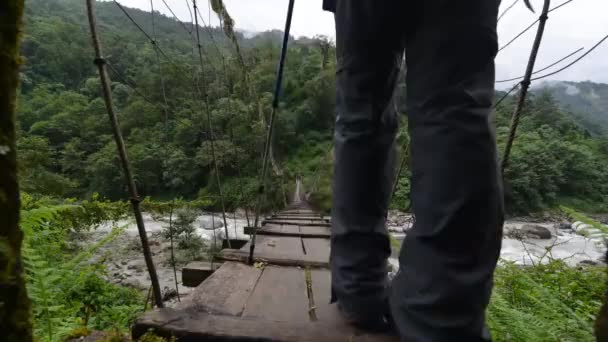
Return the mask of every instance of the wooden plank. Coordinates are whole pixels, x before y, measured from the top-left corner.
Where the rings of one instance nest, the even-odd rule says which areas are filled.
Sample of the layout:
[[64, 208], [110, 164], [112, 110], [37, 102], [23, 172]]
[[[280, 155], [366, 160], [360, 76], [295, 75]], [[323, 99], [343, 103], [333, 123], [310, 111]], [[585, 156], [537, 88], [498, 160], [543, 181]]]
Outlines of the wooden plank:
[[258, 283], [248, 300], [244, 309], [242, 316], [246, 318], [251, 318], [255, 317], [273, 321], [296, 322], [309, 320], [308, 309], [308, 299], [306, 289], [306, 283], [304, 273], [302, 269], [293, 267], [286, 267], [266, 266]]
[[241, 314], [249, 297], [253, 290], [261, 274], [262, 270], [239, 263], [228, 262], [223, 265], [193, 291], [188, 300], [180, 303], [180, 308], [190, 308], [197, 311], [215, 314], [219, 314], [237, 316]]
[[297, 225], [301, 227], [308, 226], [331, 227], [329, 226], [331, 226], [328, 222], [312, 223], [300, 222], [296, 221], [284, 220], [279, 221], [277, 220], [273, 220], [272, 222], [268, 222], [269, 224], [271, 223], [275, 225]]
[[[283, 235], [279, 233], [283, 230], [281, 226], [264, 226], [257, 229], [257, 234], [268, 235]], [[244, 234], [248, 234], [251, 235], [255, 232], [255, 228], [253, 227], [244, 227]], [[299, 227], [297, 230], [298, 230], [299, 233]], [[232, 249], [236, 249], [238, 248], [234, 248]]]
[[270, 216], [269, 218], [275, 218], [284, 217], [288, 218], [307, 219], [325, 219], [320, 215], [296, 214], [288, 214], [281, 213]]
[[346, 342], [350, 341], [357, 342], [397, 342], [399, 337], [393, 336], [368, 334], [360, 332], [353, 328], [341, 326], [337, 327], [320, 321], [314, 322], [305, 321], [299, 322], [284, 322], [226, 316], [217, 316], [204, 313], [168, 308], [150, 311], [136, 320], [132, 328], [132, 336], [135, 341], [150, 330], [159, 336], [167, 338], [176, 337], [178, 341], [203, 341], [207, 340], [218, 341], [293, 341], [314, 342], [331, 341]]
[[303, 238], [302, 241], [306, 255], [309, 256], [313, 256], [316, 258], [323, 260], [329, 260], [330, 248], [330, 243], [329, 239], [317, 238]]
[[[277, 225], [266, 225], [259, 229], [257, 233], [259, 235], [281, 236], [294, 237], [326, 238], [328, 238], [332, 235], [327, 227], [305, 227], [301, 230], [299, 226], [289, 225], [275, 226]], [[253, 234], [254, 228], [250, 227], [244, 227], [244, 234]]]
[[335, 304], [330, 304], [331, 296], [331, 274], [329, 270], [321, 269], [310, 270], [315, 307], [315, 314], [319, 320], [332, 325], [339, 326], [345, 324], [345, 323], [337, 309]]
[[262, 226], [266, 224], [280, 224], [283, 222], [288, 222], [291, 224], [295, 224], [299, 225], [304, 224], [309, 224], [324, 225], [328, 224], [328, 221], [322, 220], [299, 219], [285, 218], [270, 218], [272, 219], [267, 219], [262, 221]]
[[300, 227], [301, 234], [316, 235], [323, 235], [322, 237], [328, 236], [332, 234], [329, 227], [309, 226], [304, 226]]
[[329, 220], [320, 218], [308, 218], [310, 217], [302, 218], [285, 216], [282, 216], [278, 217], [274, 217], [264, 220], [267, 221], [291, 221], [302, 222], [321, 223], [329, 223]]
[[[255, 253], [268, 258], [272, 258], [280, 255], [282, 258], [297, 259], [302, 258], [305, 256], [303, 251], [301, 239], [297, 237], [273, 236], [259, 235], [256, 240]], [[239, 250], [243, 251], [249, 251], [250, 246], [250, 242], [249, 242]]]
[[[255, 262], [264, 262], [271, 265], [288, 266], [313, 267], [321, 267], [328, 268], [329, 264], [327, 259], [323, 259], [315, 256], [304, 255], [297, 259], [293, 259], [288, 255], [275, 254], [271, 255], [267, 255], [259, 253], [256, 248], [253, 258]], [[223, 249], [217, 256], [218, 260], [232, 261], [236, 261], [244, 263], [248, 262], [249, 252], [248, 250], [243, 250]]]
[[187, 264], [186, 266], [182, 268], [182, 284], [187, 287], [196, 287], [209, 277], [216, 270], [223, 264], [218, 262], [213, 263], [209, 262], [200, 262], [196, 261]]

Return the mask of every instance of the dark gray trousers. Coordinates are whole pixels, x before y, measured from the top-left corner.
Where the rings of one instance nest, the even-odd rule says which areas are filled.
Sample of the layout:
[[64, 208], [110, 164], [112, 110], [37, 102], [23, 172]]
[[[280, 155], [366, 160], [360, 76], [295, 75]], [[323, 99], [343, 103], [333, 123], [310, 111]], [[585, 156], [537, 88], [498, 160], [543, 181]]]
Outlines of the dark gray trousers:
[[[497, 0], [429, 0], [419, 1], [397, 0], [337, 0], [335, 9], [338, 66], [337, 71], [337, 113], [335, 129], [335, 162], [333, 192], [331, 260], [333, 298], [348, 310], [369, 316], [380, 315], [385, 311], [388, 298], [392, 315], [401, 336], [406, 341], [481, 341], [484, 324], [484, 312], [490, 298], [493, 272], [500, 252], [503, 217], [503, 205], [494, 134], [489, 124], [494, 90], [494, 58], [497, 51], [496, 25], [498, 6]], [[400, 257], [400, 269], [389, 289], [387, 282], [387, 259], [390, 254], [390, 245], [385, 221], [395, 169], [394, 147], [398, 123], [393, 103], [394, 87], [405, 48], [407, 75], [407, 110], [411, 143], [411, 200], [416, 222], [404, 241]]]

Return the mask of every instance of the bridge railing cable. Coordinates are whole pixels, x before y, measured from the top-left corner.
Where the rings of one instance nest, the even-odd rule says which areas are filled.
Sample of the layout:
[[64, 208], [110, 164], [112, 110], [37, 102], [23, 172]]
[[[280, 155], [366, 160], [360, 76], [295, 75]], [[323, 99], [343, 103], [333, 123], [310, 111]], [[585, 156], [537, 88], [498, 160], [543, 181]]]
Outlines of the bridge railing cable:
[[[539, 17], [528, 26], [520, 32], [508, 42], [498, 49], [498, 53], [504, 49], [510, 45], [523, 35], [538, 23], [541, 19], [540, 17]], [[555, 7], [550, 9], [547, 13], [549, 13], [558, 9], [568, 4], [575, 0], [568, 0], [556, 6]], [[547, 15], [546, 13], [545, 16]]]
[[[533, 72], [532, 75], [537, 74], [551, 68], [552, 67], [571, 57], [576, 54], [585, 49], [582, 47], [563, 57], [549, 65]], [[521, 76], [508, 79], [504, 79], [495, 81], [495, 83], [502, 83], [514, 81], [522, 79], [526, 76], [524, 75]]]
[[520, 0], [514, 0], [512, 4], [510, 5], [498, 16], [497, 21], [498, 22], [515, 6], [518, 2]]
[[537, 77], [530, 79], [533, 81], [545, 78], [551, 76], [552, 76], [565, 70], [569, 68], [577, 63], [587, 56], [602, 44], [608, 39], [608, 34], [601, 39], [585, 53], [567, 65], [557, 70], [547, 74]]

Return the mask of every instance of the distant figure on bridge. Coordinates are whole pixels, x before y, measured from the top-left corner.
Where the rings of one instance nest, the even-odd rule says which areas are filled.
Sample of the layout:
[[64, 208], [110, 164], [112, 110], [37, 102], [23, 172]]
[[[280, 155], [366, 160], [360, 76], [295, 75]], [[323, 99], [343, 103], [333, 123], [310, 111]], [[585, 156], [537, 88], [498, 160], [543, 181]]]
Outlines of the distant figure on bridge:
[[[337, 53], [337, 113], [335, 127], [335, 168], [334, 172], [331, 251], [332, 297], [348, 321], [367, 329], [382, 330], [395, 326], [403, 341], [489, 341], [490, 337], [484, 323], [484, 311], [490, 299], [493, 273], [500, 252], [503, 217], [503, 202], [494, 135], [490, 120], [494, 91], [494, 58], [497, 52], [497, 0], [448, 1], [444, 0], [324, 0], [324, 8], [335, 13]], [[400, 269], [390, 286], [387, 277], [387, 260], [391, 252], [386, 220], [395, 169], [395, 138], [399, 125], [392, 95], [405, 49], [407, 76], [407, 111], [411, 144], [411, 198], [415, 224], [407, 233], [400, 255]]]

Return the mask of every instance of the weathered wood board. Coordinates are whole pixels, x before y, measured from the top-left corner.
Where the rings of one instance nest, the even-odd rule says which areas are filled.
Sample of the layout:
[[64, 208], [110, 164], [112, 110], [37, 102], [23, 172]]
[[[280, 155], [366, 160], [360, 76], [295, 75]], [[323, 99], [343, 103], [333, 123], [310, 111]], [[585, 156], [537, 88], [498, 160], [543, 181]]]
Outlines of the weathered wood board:
[[266, 266], [258, 283], [247, 303], [242, 317], [256, 317], [274, 321], [281, 321], [290, 322], [307, 321], [309, 318], [308, 311], [309, 309], [305, 278], [302, 269], [294, 267], [286, 267]]
[[246, 303], [256, 284], [262, 272], [260, 269], [248, 266], [240, 263], [226, 262], [200, 285], [196, 288], [187, 301], [182, 301], [179, 306], [181, 308], [188, 308], [207, 313], [237, 316], [241, 315], [245, 307]]
[[175, 309], [164, 309], [147, 312], [135, 322], [132, 333], [136, 339], [151, 329], [161, 336], [177, 337], [179, 341], [199, 341], [203, 340], [224, 341], [306, 341], [314, 342], [329, 341], [397, 341], [398, 337], [363, 333], [346, 323], [334, 304], [330, 304], [331, 277], [329, 269], [330, 241], [330, 223], [301, 204], [266, 220], [264, 225], [258, 229], [254, 260], [264, 262], [253, 266], [247, 265], [250, 241], [239, 249], [223, 249], [216, 258], [225, 261], [223, 265], [196, 288], [190, 296], [177, 305]]

